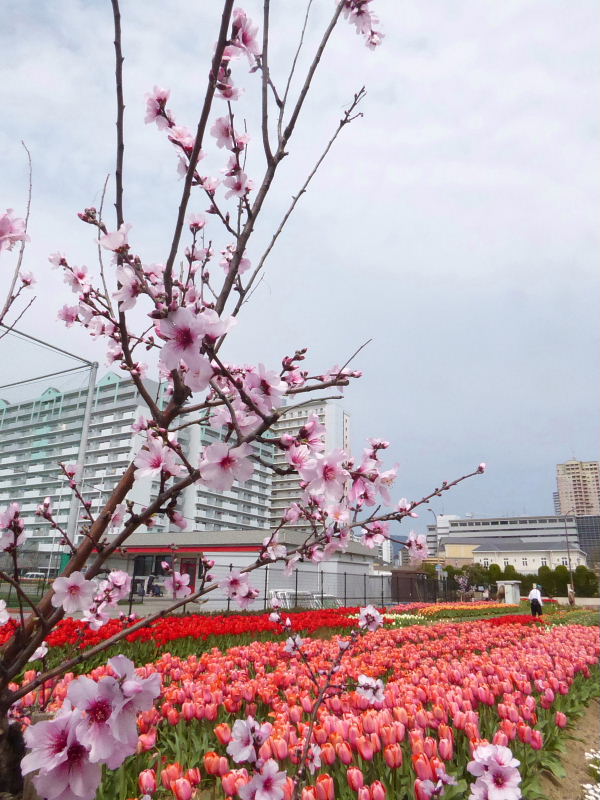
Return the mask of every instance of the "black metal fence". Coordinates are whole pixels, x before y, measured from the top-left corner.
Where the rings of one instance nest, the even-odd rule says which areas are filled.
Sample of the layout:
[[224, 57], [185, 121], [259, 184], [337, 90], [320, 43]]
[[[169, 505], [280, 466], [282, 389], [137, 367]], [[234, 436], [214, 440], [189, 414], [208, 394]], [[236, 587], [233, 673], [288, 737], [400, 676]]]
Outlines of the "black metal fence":
[[[290, 576], [286, 575], [281, 564], [271, 564], [251, 574], [250, 582], [259, 593], [250, 609], [269, 608], [275, 598], [286, 608], [323, 608], [339, 606], [363, 606], [369, 604], [384, 606], [414, 602], [432, 602], [455, 599], [455, 591], [448, 587], [447, 582], [433, 578], [425, 574], [394, 571], [369, 574], [364, 571], [334, 570], [307, 568], [302, 564]], [[225, 590], [220, 587], [195, 603], [190, 604], [186, 610], [235, 611], [238, 607], [236, 601], [227, 597]], [[131, 605], [151, 602], [156, 598], [150, 597], [142, 590], [143, 581], [136, 578], [130, 600]], [[239, 566], [232, 563], [228, 565], [217, 565], [210, 570], [216, 581], [220, 583], [226, 579], [227, 575]]]

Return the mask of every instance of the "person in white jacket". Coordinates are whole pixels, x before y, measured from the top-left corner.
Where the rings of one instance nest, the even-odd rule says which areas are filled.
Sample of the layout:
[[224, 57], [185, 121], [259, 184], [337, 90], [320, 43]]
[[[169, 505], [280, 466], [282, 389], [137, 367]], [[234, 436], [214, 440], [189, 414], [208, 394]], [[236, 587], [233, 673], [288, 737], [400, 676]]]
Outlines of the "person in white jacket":
[[540, 590], [536, 584], [534, 584], [528, 596], [530, 603], [531, 609], [531, 613], [534, 617], [542, 615], [542, 596]]

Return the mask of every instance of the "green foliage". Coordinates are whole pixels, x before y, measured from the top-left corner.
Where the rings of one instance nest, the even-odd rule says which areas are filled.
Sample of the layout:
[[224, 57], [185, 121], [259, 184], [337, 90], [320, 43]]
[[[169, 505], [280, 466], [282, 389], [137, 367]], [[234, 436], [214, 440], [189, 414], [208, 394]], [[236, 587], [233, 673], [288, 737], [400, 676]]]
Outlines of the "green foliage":
[[576, 595], [582, 597], [597, 597], [599, 593], [599, 585], [598, 578], [595, 573], [584, 565], [579, 565], [574, 572], [574, 585]]

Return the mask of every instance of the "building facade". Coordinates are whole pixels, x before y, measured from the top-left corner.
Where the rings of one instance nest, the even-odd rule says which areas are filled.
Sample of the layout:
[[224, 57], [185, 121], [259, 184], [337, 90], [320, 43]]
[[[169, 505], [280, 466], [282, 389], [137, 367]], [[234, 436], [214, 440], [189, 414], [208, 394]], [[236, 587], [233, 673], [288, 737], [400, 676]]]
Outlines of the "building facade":
[[577, 516], [600, 515], [600, 466], [598, 461], [583, 462], [574, 459], [557, 465], [556, 469], [557, 491], [554, 496], [556, 513], [562, 515], [573, 514]]
[[531, 517], [461, 518], [447, 518], [441, 526], [428, 526], [428, 542], [436, 539], [436, 554], [438, 554], [439, 543], [442, 538], [446, 540], [456, 538], [467, 539], [501, 539], [508, 542], [515, 540], [532, 543], [541, 541], [555, 543], [559, 548], [566, 546], [567, 538], [570, 548], [580, 548], [576, 516], [557, 517], [553, 516]]
[[[82, 433], [87, 387], [61, 392], [49, 386], [39, 397], [15, 403], [0, 400], [0, 508], [11, 502], [19, 502], [28, 532], [32, 533], [27, 548], [50, 553], [50, 568], [56, 568], [60, 559], [59, 534], [53, 530], [48, 522], [36, 515], [37, 506], [46, 497], [50, 498], [55, 519], [62, 528], [66, 528], [73, 497], [58, 466], [59, 462], [76, 463]], [[101, 508], [129, 464], [143, 446], [144, 437], [132, 434], [132, 425], [138, 417], [147, 415], [147, 409], [133, 381], [109, 372], [95, 385], [87, 446], [81, 485], [83, 498], [90, 502], [92, 515]], [[234, 483], [230, 491], [218, 493], [198, 483], [183, 492], [180, 508], [190, 527], [199, 530], [261, 529], [268, 527], [271, 486], [271, 470], [257, 462], [252, 478], [243, 484]], [[191, 463], [197, 463], [203, 447], [223, 439], [223, 432], [204, 426], [190, 426], [179, 434]], [[147, 506], [158, 492], [159, 484], [151, 479], [137, 480], [127, 498], [137, 509]], [[156, 533], [170, 529], [170, 522], [165, 517], [158, 517], [149, 532]], [[258, 443], [252, 446], [267, 461], [272, 457], [272, 447]], [[155, 382], [145, 381], [146, 388], [161, 401], [161, 387]]]
[[587, 516], [581, 516], [576, 518], [577, 529], [580, 547], [586, 554], [588, 558], [588, 565], [598, 571], [600, 564], [600, 515], [589, 515]]
[[566, 542], [548, 541], [526, 541], [516, 538], [487, 538], [483, 539], [471, 538], [449, 537], [441, 540], [438, 553], [444, 564], [459, 568], [474, 562], [488, 569], [494, 563], [503, 570], [510, 565], [520, 574], [537, 574], [540, 567], [547, 566], [550, 570], [560, 566], [570, 567], [573, 571], [577, 566], [586, 565], [586, 553], [578, 547], [566, 546]]
[[[315, 400], [296, 408], [291, 408], [272, 427], [272, 437], [279, 437], [285, 434], [296, 435], [312, 415], [316, 415], [325, 429], [325, 451], [340, 449], [350, 452], [350, 416], [341, 406], [331, 400]], [[292, 502], [297, 501], [302, 492], [300, 488], [300, 479], [298, 475], [283, 475], [273, 474], [271, 494], [270, 523], [273, 528], [280, 524], [284, 512]], [[286, 468], [288, 463], [284, 452], [275, 449], [273, 456], [274, 466]], [[286, 525], [287, 530], [298, 529], [302, 527], [300, 523], [296, 526]]]
[[[167, 561], [179, 571], [190, 575], [189, 586], [198, 590], [201, 576], [203, 555], [215, 562], [210, 572], [214, 582], [221, 583], [232, 570], [243, 569], [256, 561], [269, 530], [236, 530], [206, 532], [201, 535], [196, 531], [169, 531], [154, 535], [135, 532], [127, 541], [126, 552], [115, 552], [108, 563], [109, 568], [123, 569], [133, 576], [162, 575], [161, 563]], [[274, 592], [285, 592], [294, 596], [311, 594], [334, 597], [343, 605], [353, 606], [368, 602], [380, 602], [382, 595], [388, 602], [390, 595], [390, 573], [379, 573], [374, 569], [376, 558], [375, 553], [357, 542], [351, 542], [345, 552], [337, 552], [325, 563], [299, 562], [292, 575], [285, 575], [283, 562], [270, 563], [252, 573], [248, 580], [260, 592], [252, 609], [267, 608]], [[201, 608], [207, 610], [236, 609], [235, 602], [229, 602], [223, 589], [219, 587], [208, 595]], [[279, 540], [291, 550], [301, 545], [305, 538], [301, 531], [283, 531]]]

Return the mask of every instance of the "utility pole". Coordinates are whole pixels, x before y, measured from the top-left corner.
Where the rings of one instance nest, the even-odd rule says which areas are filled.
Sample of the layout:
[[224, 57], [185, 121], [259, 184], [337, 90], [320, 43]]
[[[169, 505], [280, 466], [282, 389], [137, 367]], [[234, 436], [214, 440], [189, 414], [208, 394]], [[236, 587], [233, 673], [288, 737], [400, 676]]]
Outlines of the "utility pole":
[[[76, 468], [76, 472], [73, 479], [76, 483], [81, 484], [85, 464], [94, 394], [98, 367], [98, 362], [93, 362], [90, 366], [90, 372], [81, 433], [81, 438], [78, 450]], [[70, 541], [75, 545], [75, 538], [80, 505], [77, 496], [73, 492], [71, 500], [67, 525], [67, 535]]]
[[[567, 551], [568, 566], [570, 577], [570, 591], [572, 593], [574, 601], [575, 595], [575, 591], [571, 560], [570, 546], [567, 523], [567, 515], [572, 513], [572, 509], [563, 518], [565, 530], [565, 536]], [[569, 590], [568, 595], [569, 597]]]

